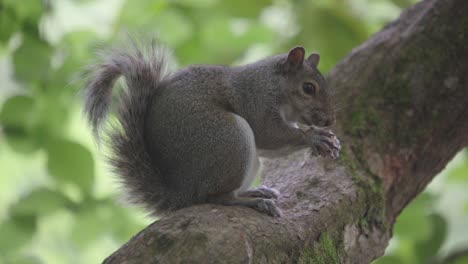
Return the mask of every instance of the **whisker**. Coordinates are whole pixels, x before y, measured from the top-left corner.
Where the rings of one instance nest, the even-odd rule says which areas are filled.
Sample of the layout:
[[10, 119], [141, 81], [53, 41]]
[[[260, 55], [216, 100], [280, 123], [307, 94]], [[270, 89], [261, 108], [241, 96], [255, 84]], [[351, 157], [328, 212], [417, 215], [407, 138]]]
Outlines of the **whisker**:
[[342, 89], [338, 89], [340, 90], [336, 89], [331, 89], [330, 94], [333, 95], [339, 95], [343, 93], [345, 91]]
[[335, 112], [340, 112], [346, 109], [347, 109], [353, 105], [350, 104], [346, 104], [348, 105], [343, 105], [335, 106], [334, 109]]

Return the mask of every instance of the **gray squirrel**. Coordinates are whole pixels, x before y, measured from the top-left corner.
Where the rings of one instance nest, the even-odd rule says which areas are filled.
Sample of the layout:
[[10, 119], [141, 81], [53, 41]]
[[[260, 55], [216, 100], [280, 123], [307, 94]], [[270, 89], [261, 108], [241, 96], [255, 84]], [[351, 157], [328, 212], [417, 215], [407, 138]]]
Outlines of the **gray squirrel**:
[[309, 148], [312, 154], [337, 158], [340, 148], [339, 139], [327, 128], [335, 123], [331, 91], [317, 68], [320, 58], [317, 53], [312, 53], [306, 60], [304, 47], [295, 47], [287, 53], [270, 57], [248, 65], [233, 67], [217, 65], [194, 65], [179, 70], [171, 74], [166, 74], [166, 52], [162, 47], [154, 44], [146, 50], [136, 45], [130, 49], [114, 49], [104, 55], [100, 63], [92, 67], [85, 91], [85, 103], [84, 112], [97, 135], [111, 105], [113, 87], [118, 77], [123, 76], [127, 87], [119, 95], [119, 107], [116, 113], [119, 125], [105, 130], [111, 150], [110, 162], [128, 190], [131, 201], [144, 206], [155, 215], [202, 203], [247, 206], [275, 217], [283, 215], [273, 200], [278, 199], [279, 192], [265, 186], [249, 189], [259, 169], [259, 156], [273, 156], [284, 155], [303, 148]]

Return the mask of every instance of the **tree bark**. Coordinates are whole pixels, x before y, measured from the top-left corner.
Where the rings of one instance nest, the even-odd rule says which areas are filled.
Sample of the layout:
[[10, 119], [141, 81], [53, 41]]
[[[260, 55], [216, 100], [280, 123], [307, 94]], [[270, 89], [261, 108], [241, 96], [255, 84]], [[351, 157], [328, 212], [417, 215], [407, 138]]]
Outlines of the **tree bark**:
[[273, 218], [244, 207], [229, 207], [206, 204], [179, 210], [155, 222], [138, 234], [103, 262], [106, 263], [367, 263], [383, 254], [392, 233], [393, 224], [401, 211], [444, 167], [450, 159], [468, 143], [468, 2], [464, 0], [425, 0], [406, 10], [400, 17], [353, 51], [331, 71], [328, 77], [330, 87], [337, 90], [340, 103], [346, 105], [346, 111], [338, 112], [336, 131], [344, 146], [339, 162], [307, 157], [302, 151], [283, 158], [265, 160], [263, 167], [266, 185], [276, 188], [282, 193], [278, 203], [284, 213], [283, 218]]

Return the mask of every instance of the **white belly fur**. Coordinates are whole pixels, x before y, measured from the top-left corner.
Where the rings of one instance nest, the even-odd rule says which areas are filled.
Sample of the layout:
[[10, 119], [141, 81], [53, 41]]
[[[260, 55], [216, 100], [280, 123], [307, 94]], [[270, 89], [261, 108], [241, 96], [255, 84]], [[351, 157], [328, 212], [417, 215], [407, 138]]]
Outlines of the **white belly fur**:
[[241, 186], [237, 191], [242, 191], [246, 190], [250, 188], [257, 175], [260, 164], [257, 154], [255, 139], [253, 132], [246, 120], [241, 117], [237, 115], [234, 115], [237, 123], [243, 132], [250, 147], [249, 156], [249, 163], [247, 166], [247, 172], [245, 176], [244, 174], [244, 179]]

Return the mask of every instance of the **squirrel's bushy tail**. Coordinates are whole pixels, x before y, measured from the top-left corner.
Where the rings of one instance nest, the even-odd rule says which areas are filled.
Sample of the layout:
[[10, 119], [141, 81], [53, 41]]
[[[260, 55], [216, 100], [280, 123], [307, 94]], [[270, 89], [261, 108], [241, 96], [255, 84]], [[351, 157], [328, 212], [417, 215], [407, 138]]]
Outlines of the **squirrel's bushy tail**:
[[119, 96], [119, 107], [117, 113], [117, 118], [120, 126], [112, 126], [109, 130], [105, 130], [107, 141], [111, 151], [110, 160], [111, 164], [127, 188], [132, 202], [143, 205], [153, 213], [157, 213], [170, 209], [170, 195], [167, 189], [162, 187], [160, 172], [152, 163], [151, 158], [146, 148], [144, 128], [146, 115], [154, 94], [162, 85], [166, 65], [165, 52], [162, 47], [157, 46], [153, 43], [149, 49], [143, 50], [135, 44], [129, 49], [115, 49], [102, 56], [102, 61], [89, 69], [90, 78], [87, 83], [85, 93], [85, 103], [84, 112], [96, 135], [99, 136], [99, 130], [108, 113], [112, 97], [112, 89], [116, 81], [120, 76], [124, 77], [127, 87]]

